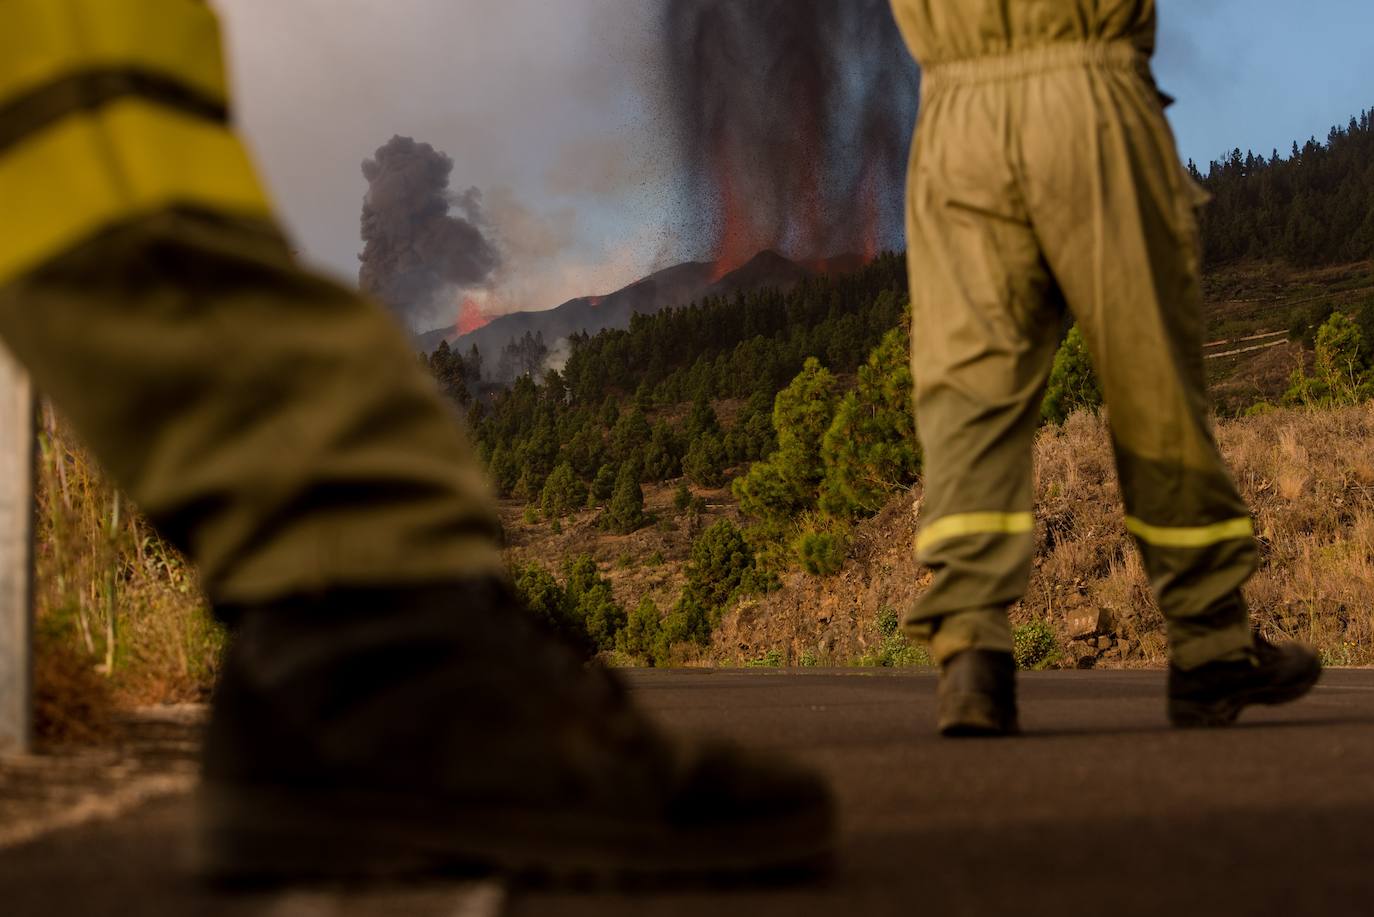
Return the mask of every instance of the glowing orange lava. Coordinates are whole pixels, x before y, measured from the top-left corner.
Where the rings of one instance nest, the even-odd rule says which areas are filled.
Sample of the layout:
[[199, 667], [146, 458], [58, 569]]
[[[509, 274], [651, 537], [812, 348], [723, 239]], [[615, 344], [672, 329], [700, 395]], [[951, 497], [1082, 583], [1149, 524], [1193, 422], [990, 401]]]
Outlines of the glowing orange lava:
[[455, 323], [455, 327], [459, 335], [464, 335], [480, 329], [491, 322], [493, 317], [486, 314], [476, 302], [471, 299], [465, 299], [461, 305], [458, 317]]

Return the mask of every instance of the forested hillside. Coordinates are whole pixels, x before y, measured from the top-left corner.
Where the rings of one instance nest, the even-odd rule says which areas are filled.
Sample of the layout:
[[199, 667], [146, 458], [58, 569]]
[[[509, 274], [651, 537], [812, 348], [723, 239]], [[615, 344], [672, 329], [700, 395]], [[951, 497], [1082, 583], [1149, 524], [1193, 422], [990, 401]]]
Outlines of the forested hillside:
[[[818, 581], [842, 572], [854, 551], [855, 528], [920, 479], [911, 411], [905, 262], [891, 253], [848, 275], [806, 279], [790, 291], [764, 290], [710, 299], [631, 320], [629, 328], [569, 338], [562, 367], [535, 367], [544, 354], [532, 351], [526, 372], [500, 393], [475, 391], [472, 369], [443, 347], [428, 359], [449, 392], [468, 409], [470, 427], [506, 505], [524, 508], [507, 520], [520, 530], [516, 578], [530, 605], [594, 649], [636, 662], [670, 663], [706, 652], [726, 611], [746, 596], [766, 594], [798, 576]], [[1208, 369], [1230, 415], [1283, 404], [1315, 406], [1357, 404], [1374, 391], [1374, 278], [1365, 262], [1374, 254], [1374, 140], [1368, 112], [1318, 142], [1295, 147], [1289, 159], [1235, 154], [1194, 175], [1216, 198], [1202, 219], [1210, 292]], [[1042, 414], [1051, 429], [1102, 400], [1082, 340], [1070, 330], [1057, 357]], [[907, 658], [899, 640], [878, 656], [888, 661]]]
[[1359, 113], [1344, 127], [1332, 127], [1324, 144], [1313, 138], [1301, 145], [1295, 141], [1286, 160], [1275, 149], [1269, 157], [1235, 149], [1228, 157], [1211, 163], [1205, 176], [1190, 162], [1190, 171], [1214, 197], [1204, 212], [1202, 226], [1207, 263], [1214, 266], [1246, 260], [1278, 260], [1301, 266], [1337, 264], [1369, 259], [1374, 252], [1374, 110]]

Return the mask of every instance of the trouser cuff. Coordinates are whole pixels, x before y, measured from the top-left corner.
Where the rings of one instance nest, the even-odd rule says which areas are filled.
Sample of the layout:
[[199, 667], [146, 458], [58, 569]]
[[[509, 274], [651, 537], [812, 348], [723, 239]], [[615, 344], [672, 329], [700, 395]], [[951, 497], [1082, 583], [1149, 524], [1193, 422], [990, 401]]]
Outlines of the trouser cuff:
[[959, 653], [974, 649], [1011, 653], [1013, 649], [1012, 630], [1004, 608], [998, 607], [974, 609], [908, 623], [905, 628], [906, 633], [926, 643], [933, 663], [941, 665]]
[[1172, 665], [1184, 671], [1191, 670], [1211, 662], [1238, 658], [1253, 647], [1253, 639], [1248, 623], [1229, 626], [1203, 636], [1193, 636], [1183, 640], [1170, 634], [1170, 660]]

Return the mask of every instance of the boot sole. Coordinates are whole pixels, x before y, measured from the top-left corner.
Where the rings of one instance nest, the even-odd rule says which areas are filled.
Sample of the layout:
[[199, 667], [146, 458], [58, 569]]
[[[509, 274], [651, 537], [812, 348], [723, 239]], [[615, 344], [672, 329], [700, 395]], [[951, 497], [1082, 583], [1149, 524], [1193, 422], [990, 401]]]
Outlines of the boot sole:
[[655, 883], [673, 884], [818, 874], [831, 866], [834, 819], [827, 808], [700, 828], [674, 828], [660, 824], [514, 807], [445, 806], [402, 795], [206, 786], [200, 790], [195, 867], [202, 879], [220, 886], [273, 884], [306, 880], [376, 880], [435, 875], [498, 875], [520, 883], [586, 885]]
[[1306, 695], [1319, 681], [1323, 669], [1317, 664], [1299, 680], [1286, 685], [1277, 686], [1269, 685], [1241, 692], [1221, 700], [1209, 702], [1169, 699], [1169, 715], [1172, 725], [1178, 728], [1212, 728], [1234, 725], [1244, 707], [1257, 705], [1274, 706], [1292, 702]]

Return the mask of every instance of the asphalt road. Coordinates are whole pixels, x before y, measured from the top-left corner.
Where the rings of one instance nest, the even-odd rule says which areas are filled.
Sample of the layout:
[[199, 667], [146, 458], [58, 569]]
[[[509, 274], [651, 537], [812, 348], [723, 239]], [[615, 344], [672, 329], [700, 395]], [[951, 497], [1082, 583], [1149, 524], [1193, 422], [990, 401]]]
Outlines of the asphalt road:
[[1068, 672], [1035, 674], [1022, 678], [1023, 737], [1007, 740], [941, 740], [932, 735], [934, 678], [927, 674], [816, 672], [634, 673], [635, 693], [669, 725], [690, 732], [724, 734], [750, 744], [796, 754], [831, 776], [840, 798], [843, 822], [842, 853], [834, 876], [791, 887], [640, 893], [507, 893], [493, 885], [391, 889], [366, 896], [327, 890], [227, 898], [208, 895], [188, 878], [182, 865], [187, 812], [184, 798], [151, 803], [116, 821], [70, 829], [0, 853], [0, 913], [8, 917], [121, 914], [232, 915], [516, 915], [780, 915], [1149, 914], [1374, 914], [1374, 671], [1330, 671], [1310, 698], [1290, 707], [1249, 712], [1233, 730], [1173, 732], [1163, 718], [1163, 673]]

